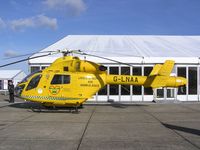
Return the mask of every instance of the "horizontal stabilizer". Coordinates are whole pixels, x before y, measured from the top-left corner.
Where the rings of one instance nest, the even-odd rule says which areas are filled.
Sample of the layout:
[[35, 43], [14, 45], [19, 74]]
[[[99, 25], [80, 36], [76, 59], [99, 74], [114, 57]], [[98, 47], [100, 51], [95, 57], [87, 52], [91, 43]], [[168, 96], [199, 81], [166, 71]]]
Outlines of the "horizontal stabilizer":
[[167, 80], [170, 78], [167, 76], [149, 76], [146, 81], [144, 85], [144, 87], [150, 87], [154, 88], [165, 87], [167, 83]]

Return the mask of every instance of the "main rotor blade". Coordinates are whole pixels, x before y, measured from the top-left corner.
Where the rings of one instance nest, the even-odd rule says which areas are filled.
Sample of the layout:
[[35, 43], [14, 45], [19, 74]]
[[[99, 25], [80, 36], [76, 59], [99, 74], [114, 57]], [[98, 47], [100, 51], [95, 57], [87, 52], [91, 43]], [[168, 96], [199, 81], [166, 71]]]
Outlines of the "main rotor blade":
[[41, 53], [45, 53], [56, 52], [54, 51], [44, 51], [40, 52], [29, 53], [21, 55], [20, 55], [9, 57], [5, 57], [4, 60], [12, 59], [21, 57], [28, 56]]
[[[54, 55], [52, 53], [48, 53], [48, 54], [37, 56], [23, 59], [13, 62], [6, 64], [0, 66], [0, 68], [4, 67], [15, 64], [25, 61], [33, 59], [47, 56], [52, 55]], [[55, 54], [57, 54], [56, 52]]]
[[[139, 57], [143, 58], [143, 56], [138, 55], [134, 55], [128, 54], [117, 52], [106, 52], [108, 54], [112, 54], [111, 55], [115, 54], [124, 56], [135, 57]], [[105, 52], [99, 51], [88, 51], [88, 53], [95, 53], [104, 54]]]
[[[70, 54], [71, 53], [80, 52], [80, 50], [66, 50], [68, 49], [64, 50], [59, 50], [59, 49], [55, 51], [44, 51], [40, 52], [30, 53], [30, 55], [42, 53], [49, 53], [47, 54], [41, 55], [27, 58], [16, 61], [6, 64], [0, 66], [0, 68], [8, 66], [14, 64], [29, 60], [41, 57], [43, 57], [56, 54], [61, 53], [63, 53], [64, 56]], [[27, 54], [23, 55], [14, 57], [11, 58], [21, 57], [22, 56], [26, 56], [29, 54]]]
[[88, 54], [84, 52], [79, 51], [81, 52], [77, 52], [77, 53], [82, 55], [86, 55], [99, 58], [111, 61], [121, 64], [127, 65], [133, 67], [133, 66], [127, 63], [119, 62], [121, 61], [116, 61], [116, 60], [104, 57], [91, 54]]

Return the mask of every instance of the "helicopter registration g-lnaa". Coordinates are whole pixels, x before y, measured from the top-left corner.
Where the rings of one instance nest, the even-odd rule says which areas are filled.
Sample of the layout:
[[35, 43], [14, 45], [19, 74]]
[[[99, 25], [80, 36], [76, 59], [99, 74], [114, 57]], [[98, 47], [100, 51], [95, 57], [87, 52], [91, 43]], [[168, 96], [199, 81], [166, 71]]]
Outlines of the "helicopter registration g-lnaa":
[[[164, 64], [156, 64], [151, 72], [148, 76], [117, 75], [107, 74], [106, 67], [97, 63], [85, 60], [81, 60], [77, 57], [72, 56], [68, 56], [69, 53], [76, 53], [80, 55], [87, 55], [102, 58], [104, 57], [87, 54], [79, 50], [77, 51], [58, 51], [57, 53], [61, 52], [64, 53], [63, 57], [56, 59], [50, 66], [43, 70], [34, 73], [29, 75], [25, 78], [17, 85], [16, 90], [16, 94], [23, 99], [34, 102], [38, 102], [45, 106], [72, 106], [76, 108], [84, 103], [88, 99], [90, 98], [102, 88], [108, 84], [134, 85], [154, 88], [165, 87], [177, 87], [186, 85], [187, 81], [184, 77], [179, 77], [169, 76], [174, 66], [174, 60], [166, 60]], [[43, 55], [21, 60], [14, 63], [45, 56], [54, 54], [51, 51], [50, 53]], [[1, 67], [12, 64], [14, 64], [10, 63], [2, 66]]]

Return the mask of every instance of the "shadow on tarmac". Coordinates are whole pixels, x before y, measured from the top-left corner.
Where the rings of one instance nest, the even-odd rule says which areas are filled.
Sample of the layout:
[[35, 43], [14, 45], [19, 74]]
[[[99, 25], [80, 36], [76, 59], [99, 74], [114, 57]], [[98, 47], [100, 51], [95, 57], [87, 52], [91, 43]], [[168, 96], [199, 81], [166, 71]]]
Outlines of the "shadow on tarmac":
[[189, 128], [185, 127], [178, 126], [170, 124], [162, 123], [165, 127], [172, 130], [181, 131], [183, 132], [192, 134], [200, 136], [200, 130], [196, 129]]
[[[46, 107], [39, 103], [29, 102], [24, 102], [22, 103], [14, 103], [6, 106], [6, 107], [10, 107], [22, 109], [28, 109], [33, 112], [42, 113], [78, 113], [76, 112], [75, 112], [75, 108], [73, 107]], [[78, 107], [78, 109], [83, 109], [83, 106], [79, 106], [81, 107]]]
[[[74, 107], [48, 107], [41, 105], [43, 104], [32, 102], [21, 102], [19, 103], [15, 103], [7, 105], [6, 106], [6, 107], [10, 107], [22, 109], [29, 109], [31, 111], [36, 112], [53, 113], [60, 113], [64, 112], [67, 113], [72, 113], [74, 111]], [[85, 103], [84, 105], [77, 108], [79, 109], [79, 110], [84, 108], [83, 106], [109, 106], [116, 108], [122, 109], [126, 109], [126, 108], [135, 106], [136, 107], [141, 107], [139, 106], [145, 107], [149, 105], [147, 104], [141, 104], [129, 103], [125, 104], [120, 102], [116, 102], [113, 100], [108, 100], [107, 103], [100, 103], [96, 104], [92, 103]], [[4, 101], [9, 101], [8, 99], [4, 99]]]
[[110, 99], [107, 101], [110, 105], [111, 106], [116, 108], [120, 108], [124, 109], [130, 106], [138, 106], [136, 107], [143, 106], [149, 106], [145, 104], [137, 104], [131, 103], [125, 104], [120, 102], [116, 102], [112, 99]]
[[27, 102], [24, 102], [20, 103], [14, 103], [9, 105], [9, 107], [17, 108], [24, 109], [29, 109], [33, 108], [36, 109], [42, 107], [39, 103]]
[[9, 99], [4, 99], [4, 101], [9, 102]]
[[142, 107], [140, 106], [145, 107], [149, 105], [147, 104], [142, 104], [128, 103], [127, 104], [119, 102], [110, 102], [104, 103], [98, 102], [100, 103], [87, 103], [83, 105], [88, 106], [107, 106], [111, 107], [109, 106], [113, 107], [123, 109], [130, 107]]
[[138, 107], [143, 106], [147, 106], [149, 105], [141, 104], [125, 104], [118, 102], [110, 102], [110, 104], [109, 102], [110, 106], [117, 108], [125, 109], [126, 108], [132, 106], [137, 106]]

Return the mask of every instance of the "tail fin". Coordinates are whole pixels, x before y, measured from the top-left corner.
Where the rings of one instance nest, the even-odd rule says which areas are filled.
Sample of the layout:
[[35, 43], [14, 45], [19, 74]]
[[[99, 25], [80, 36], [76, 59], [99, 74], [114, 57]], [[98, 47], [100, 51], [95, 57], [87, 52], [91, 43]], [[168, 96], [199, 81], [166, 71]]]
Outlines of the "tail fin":
[[157, 64], [155, 65], [149, 76], [157, 75], [164, 76], [170, 76], [171, 73], [173, 69], [174, 65], [175, 62], [172, 60], [166, 60], [164, 64], [163, 65]]
[[166, 86], [167, 80], [169, 77], [173, 69], [174, 65], [175, 62], [172, 60], [166, 60], [164, 64], [162, 65], [159, 64], [155, 65], [153, 69], [147, 78], [147, 79], [144, 85], [146, 87], [150, 87], [155, 88], [162, 87]]
[[161, 69], [159, 71], [158, 75], [163, 76], [170, 76], [171, 73], [173, 69], [174, 65], [175, 62], [172, 60], [166, 60], [164, 64], [163, 64]]

